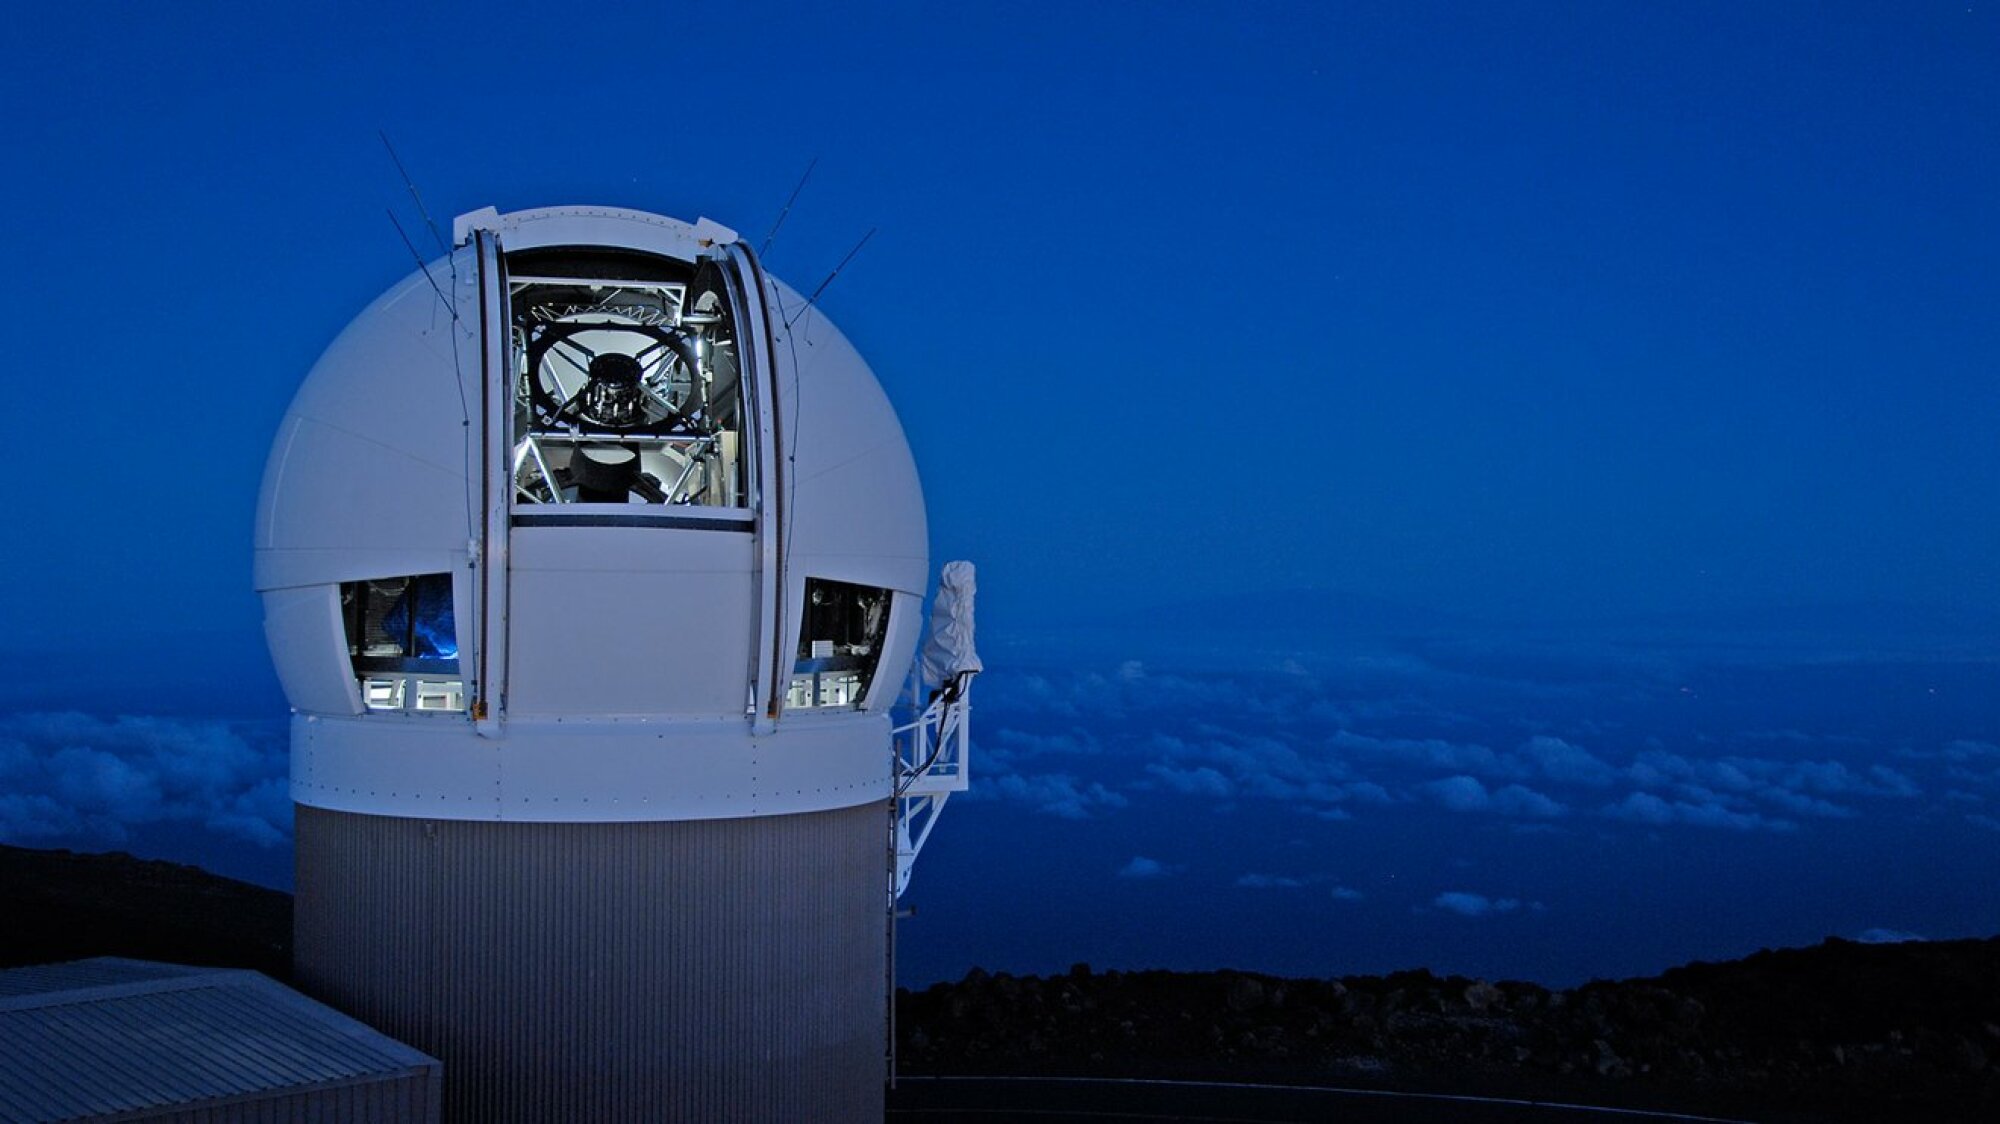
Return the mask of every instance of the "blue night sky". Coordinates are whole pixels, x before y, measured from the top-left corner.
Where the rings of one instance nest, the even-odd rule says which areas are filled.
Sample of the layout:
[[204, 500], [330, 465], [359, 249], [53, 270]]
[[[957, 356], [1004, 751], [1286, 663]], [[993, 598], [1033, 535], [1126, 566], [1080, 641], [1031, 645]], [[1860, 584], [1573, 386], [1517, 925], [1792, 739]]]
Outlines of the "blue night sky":
[[44, 5], [17, 19], [0, 82], [5, 307], [12, 309], [10, 526], [0, 606], [0, 841], [167, 856], [279, 886], [290, 880], [282, 713], [248, 582], [251, 510], [271, 434], [306, 368], [349, 317], [413, 266], [384, 210], [430, 242], [376, 132], [390, 136], [439, 224], [474, 208], [603, 202], [729, 223], [758, 245], [809, 162], [818, 163], [766, 261], [808, 292], [871, 227], [879, 231], [821, 299], [888, 387], [925, 473], [934, 560], [975, 559], [982, 589], [975, 791], [953, 804], [918, 867], [900, 947], [905, 983], [991, 968], [1231, 966], [1306, 975], [1425, 966], [1562, 983], [1839, 935], [2000, 933], [2000, 439], [2000, 9], [1991, 4], [1273, 4], [637, 5], [561, 18], [510, 2], [429, 15], [402, 5]]

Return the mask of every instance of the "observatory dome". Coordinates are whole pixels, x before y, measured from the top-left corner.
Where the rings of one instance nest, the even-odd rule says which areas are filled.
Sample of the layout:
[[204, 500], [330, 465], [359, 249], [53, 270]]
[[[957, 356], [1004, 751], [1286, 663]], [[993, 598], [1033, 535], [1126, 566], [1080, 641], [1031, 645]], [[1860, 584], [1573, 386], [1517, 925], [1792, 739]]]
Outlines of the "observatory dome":
[[876, 377], [842, 333], [722, 226], [611, 208], [562, 207], [500, 214], [488, 208], [457, 220], [452, 252], [405, 277], [359, 314], [310, 371], [283, 420], [266, 468], [256, 519], [254, 576], [278, 673], [295, 714], [293, 798], [303, 805], [353, 812], [469, 819], [596, 821], [731, 817], [849, 807], [891, 795], [884, 755], [890, 708], [916, 653], [928, 565], [924, 505], [905, 435]]

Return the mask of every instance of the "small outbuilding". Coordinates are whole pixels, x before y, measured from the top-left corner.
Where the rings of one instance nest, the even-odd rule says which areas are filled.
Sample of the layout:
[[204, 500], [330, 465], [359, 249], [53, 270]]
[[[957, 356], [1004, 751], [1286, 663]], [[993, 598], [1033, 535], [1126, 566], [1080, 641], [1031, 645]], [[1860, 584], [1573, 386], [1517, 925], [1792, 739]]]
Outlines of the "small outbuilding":
[[19, 1124], [60, 1121], [309, 1121], [432, 1122], [440, 1120], [441, 1062], [252, 971], [195, 967], [114, 957], [0, 971], [0, 1123]]

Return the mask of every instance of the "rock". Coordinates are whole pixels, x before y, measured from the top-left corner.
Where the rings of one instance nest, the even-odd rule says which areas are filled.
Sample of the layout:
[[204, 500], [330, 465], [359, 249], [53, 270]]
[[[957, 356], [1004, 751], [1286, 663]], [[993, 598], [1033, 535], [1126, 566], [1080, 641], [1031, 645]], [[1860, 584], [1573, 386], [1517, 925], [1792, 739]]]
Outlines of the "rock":
[[1265, 987], [1257, 980], [1246, 976], [1235, 976], [1229, 982], [1225, 995], [1225, 1002], [1230, 1010], [1239, 1013], [1254, 1010], [1265, 1005], [1267, 998]]
[[1484, 1013], [1497, 1006], [1504, 1006], [1505, 996], [1501, 990], [1493, 985], [1484, 981], [1476, 981], [1465, 989], [1463, 998], [1467, 1006], [1475, 1013]]
[[1706, 1009], [1702, 1003], [1695, 999], [1688, 997], [1674, 996], [1670, 1018], [1672, 1025], [1683, 1031], [1692, 1031], [1699, 1027], [1706, 1013]]
[[1631, 1068], [1606, 1040], [1600, 1038], [1592, 1041], [1597, 1055], [1592, 1066], [1600, 1076], [1611, 1077], [1623, 1077], [1631, 1075]]

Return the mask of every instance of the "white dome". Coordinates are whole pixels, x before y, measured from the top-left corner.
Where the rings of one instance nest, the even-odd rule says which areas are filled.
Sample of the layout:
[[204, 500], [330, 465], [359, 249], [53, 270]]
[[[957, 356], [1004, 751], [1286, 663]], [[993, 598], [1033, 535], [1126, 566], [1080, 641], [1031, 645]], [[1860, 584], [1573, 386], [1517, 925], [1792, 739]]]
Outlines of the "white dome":
[[686, 818], [836, 808], [888, 795], [887, 712], [914, 655], [927, 568], [924, 507], [907, 441], [881, 386], [844, 335], [794, 290], [767, 276], [728, 229], [604, 207], [463, 216], [455, 252], [396, 284], [345, 328], [307, 376], [282, 424], [265, 473], [256, 526], [254, 572], [277, 670], [296, 713], [294, 799], [350, 811], [534, 820]]

